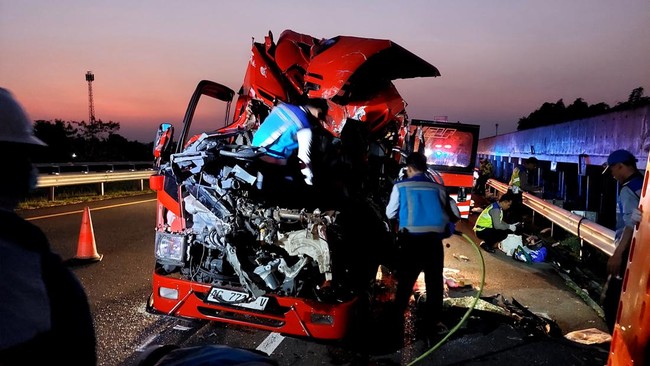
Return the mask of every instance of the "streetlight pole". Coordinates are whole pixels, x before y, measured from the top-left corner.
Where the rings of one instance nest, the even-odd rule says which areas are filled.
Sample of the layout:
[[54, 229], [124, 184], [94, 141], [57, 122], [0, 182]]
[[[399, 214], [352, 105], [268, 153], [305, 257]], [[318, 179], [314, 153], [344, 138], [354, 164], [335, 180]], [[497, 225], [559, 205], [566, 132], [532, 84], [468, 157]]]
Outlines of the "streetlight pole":
[[496, 136], [498, 135], [498, 131], [499, 123], [495, 123], [495, 130], [496, 128], [495, 136]]

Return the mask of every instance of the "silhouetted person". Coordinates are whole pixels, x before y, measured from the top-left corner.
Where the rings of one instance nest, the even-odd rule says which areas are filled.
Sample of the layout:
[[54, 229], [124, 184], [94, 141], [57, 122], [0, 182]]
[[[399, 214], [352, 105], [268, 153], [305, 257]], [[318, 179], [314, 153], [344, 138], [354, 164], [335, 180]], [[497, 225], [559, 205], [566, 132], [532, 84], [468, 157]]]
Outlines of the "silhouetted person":
[[493, 166], [490, 161], [486, 158], [482, 158], [480, 161], [479, 167], [478, 169], [479, 177], [477, 178], [475, 190], [477, 194], [484, 195], [485, 193], [485, 186], [488, 180], [493, 177]]
[[96, 365], [95, 335], [92, 316], [84, 289], [73, 273], [63, 265], [61, 258], [51, 251], [48, 240], [40, 229], [18, 216], [14, 211], [18, 203], [24, 199], [37, 183], [37, 172], [31, 163], [29, 155], [46, 144], [34, 136], [32, 124], [23, 109], [7, 90], [0, 88], [0, 161], [5, 174], [0, 181], [0, 297], [0, 365]]

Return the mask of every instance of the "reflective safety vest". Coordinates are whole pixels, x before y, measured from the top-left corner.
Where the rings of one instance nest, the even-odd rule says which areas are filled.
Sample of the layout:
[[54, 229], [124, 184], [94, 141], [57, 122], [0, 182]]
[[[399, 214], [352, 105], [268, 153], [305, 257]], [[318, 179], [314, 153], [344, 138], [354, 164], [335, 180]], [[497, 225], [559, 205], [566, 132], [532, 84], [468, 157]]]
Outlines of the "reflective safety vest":
[[520, 165], [516, 167], [513, 170], [509, 183], [509, 185], [513, 193], [517, 194], [521, 191], [520, 186], [521, 188], [521, 180], [519, 174], [522, 169], [527, 169], [523, 166]]
[[310, 128], [309, 118], [306, 111], [301, 107], [288, 104], [279, 104], [271, 110], [271, 112], [263, 122], [253, 136], [252, 146], [257, 147], [266, 147], [269, 155], [279, 158], [287, 159], [299, 146], [296, 134], [300, 129]]
[[444, 232], [446, 226], [449, 221], [445, 213], [442, 203], [442, 192], [439, 185], [431, 181], [423, 175], [417, 175], [397, 182], [394, 187], [399, 191], [399, 223], [400, 229], [405, 228], [412, 233], [426, 233], [433, 232], [440, 233]]
[[518, 166], [514, 168], [509, 182], [509, 186], [513, 186], [520, 187], [521, 185], [520, 176], [519, 178], [519, 173], [521, 170], [526, 168], [522, 166]]
[[[474, 227], [474, 231], [480, 231], [487, 228], [493, 228], [493, 222], [489, 212], [491, 209], [496, 208], [500, 209], [500, 206], [496, 201], [485, 208], [479, 216], [476, 222]], [[503, 221], [503, 210], [501, 210], [500, 215], [500, 220]]]

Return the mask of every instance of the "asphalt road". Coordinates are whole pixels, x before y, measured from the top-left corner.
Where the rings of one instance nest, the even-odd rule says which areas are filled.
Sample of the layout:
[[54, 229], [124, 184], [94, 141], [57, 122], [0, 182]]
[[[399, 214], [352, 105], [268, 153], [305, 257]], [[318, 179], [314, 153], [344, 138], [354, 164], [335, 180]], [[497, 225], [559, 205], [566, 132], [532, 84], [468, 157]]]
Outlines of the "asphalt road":
[[[90, 207], [97, 250], [103, 257], [102, 261], [72, 268], [87, 290], [93, 313], [98, 341], [99, 365], [132, 365], [145, 347], [157, 344], [197, 345], [218, 344], [263, 350], [283, 365], [407, 365], [429, 350], [429, 346], [422, 341], [410, 338], [403, 349], [368, 355], [342, 342], [324, 343], [220, 323], [198, 322], [152, 315], [145, 312], [145, 303], [151, 289], [151, 272], [153, 268], [153, 230], [155, 223], [155, 203], [153, 194], [134, 197], [20, 212], [42, 229], [50, 239], [53, 249], [65, 259], [74, 258], [77, 248], [83, 207]], [[593, 360], [583, 355], [595, 353], [602, 357], [603, 349], [576, 348], [559, 340], [542, 338], [531, 341], [525, 330], [514, 328], [512, 318], [494, 318], [490, 313], [475, 310], [472, 317], [437, 350], [417, 363], [424, 365], [509, 364], [537, 364], [590, 365]], [[576, 330], [589, 328], [606, 329], [604, 323], [594, 310], [582, 301], [548, 263], [528, 264], [516, 261], [499, 252], [492, 254], [482, 252], [486, 275], [482, 295], [487, 297], [499, 294], [507, 301], [515, 300], [537, 314], [542, 314], [556, 322], [563, 334]], [[467, 298], [476, 294], [481, 282], [482, 261], [478, 251], [462, 237], [454, 236], [446, 241], [445, 266], [471, 286], [449, 289], [449, 297]], [[371, 343], [381, 338], [382, 331], [380, 326], [378, 333], [359, 333]], [[471, 222], [463, 222], [459, 229], [471, 235]], [[450, 314], [448, 326], [452, 329], [458, 319]]]

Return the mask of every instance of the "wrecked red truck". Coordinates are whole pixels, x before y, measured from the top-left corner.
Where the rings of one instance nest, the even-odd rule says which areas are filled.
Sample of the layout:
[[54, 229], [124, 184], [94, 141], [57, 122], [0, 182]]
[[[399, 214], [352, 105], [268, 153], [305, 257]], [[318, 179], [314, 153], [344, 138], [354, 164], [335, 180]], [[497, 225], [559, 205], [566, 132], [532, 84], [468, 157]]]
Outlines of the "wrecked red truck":
[[[406, 113], [406, 104], [391, 81], [402, 78], [435, 77], [441, 75], [436, 67], [391, 41], [347, 36], [320, 39], [286, 29], [275, 42], [270, 31], [262, 43], [254, 41], [243, 84], [237, 93], [225, 86], [208, 80], [200, 81], [190, 100], [179, 137], [174, 141], [174, 125], [162, 123], [153, 146], [157, 173], [150, 178], [151, 188], [157, 192], [157, 216], [155, 232], [155, 266], [152, 291], [147, 308], [150, 312], [172, 316], [220, 321], [287, 334], [322, 339], [339, 339], [344, 336], [360, 298], [367, 296], [379, 265], [394, 256], [391, 229], [383, 213], [392, 185], [400, 170], [400, 154], [408, 145], [409, 120]], [[261, 151], [250, 144], [254, 131], [278, 102], [293, 103], [306, 97], [325, 99], [329, 107], [325, 123], [316, 133], [313, 145], [314, 185], [307, 190], [291, 193], [293, 197], [285, 203], [265, 197], [259, 190]], [[222, 124], [199, 109], [200, 105], [222, 116]], [[232, 118], [229, 111], [236, 95], [236, 100]]]

